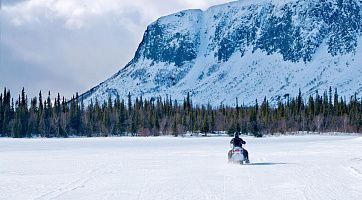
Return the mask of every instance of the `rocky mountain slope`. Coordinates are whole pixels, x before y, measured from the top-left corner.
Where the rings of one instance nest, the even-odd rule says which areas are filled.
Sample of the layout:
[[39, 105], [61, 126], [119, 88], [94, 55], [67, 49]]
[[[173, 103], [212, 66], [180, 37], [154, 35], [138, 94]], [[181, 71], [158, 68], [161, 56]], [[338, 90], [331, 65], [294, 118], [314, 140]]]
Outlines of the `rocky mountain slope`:
[[118, 95], [124, 99], [129, 92], [132, 96], [154, 97], [170, 95], [173, 99], [182, 100], [189, 91], [195, 103], [219, 105], [221, 103], [232, 105], [237, 97], [245, 104], [252, 104], [257, 98], [261, 100], [265, 96], [273, 102], [277, 102], [289, 95], [297, 95], [299, 87], [305, 96], [312, 94], [317, 90], [322, 92], [330, 87], [338, 88], [340, 94], [347, 97], [356, 93], [362, 95], [362, 39], [361, 35], [362, 1], [354, 0], [242, 0], [215, 6], [204, 11], [200, 10], [188, 10], [160, 18], [147, 27], [142, 41], [134, 57], [128, 64], [112, 77], [82, 95], [83, 99], [87, 102], [97, 99], [101, 102], [110, 96], [114, 98]]

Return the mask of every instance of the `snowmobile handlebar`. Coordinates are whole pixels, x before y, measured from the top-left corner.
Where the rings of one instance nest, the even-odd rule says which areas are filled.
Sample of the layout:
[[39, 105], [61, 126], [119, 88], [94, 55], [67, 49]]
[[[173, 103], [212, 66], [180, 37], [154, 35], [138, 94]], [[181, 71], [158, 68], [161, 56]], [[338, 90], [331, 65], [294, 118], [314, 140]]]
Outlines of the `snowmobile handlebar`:
[[[230, 144], [230, 148], [233, 149], [234, 147], [234, 146], [231, 142]], [[246, 144], [242, 144], [245, 146], [246, 146]]]

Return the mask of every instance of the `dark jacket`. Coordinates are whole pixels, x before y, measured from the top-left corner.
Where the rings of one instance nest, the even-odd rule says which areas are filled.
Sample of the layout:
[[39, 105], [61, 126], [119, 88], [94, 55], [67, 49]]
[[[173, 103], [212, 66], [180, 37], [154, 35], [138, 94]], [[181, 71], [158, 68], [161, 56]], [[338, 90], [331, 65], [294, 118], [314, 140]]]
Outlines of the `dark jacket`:
[[237, 137], [233, 138], [230, 142], [234, 147], [238, 146], [236, 147], [242, 147], [242, 144], [246, 144], [246, 143], [242, 138]]

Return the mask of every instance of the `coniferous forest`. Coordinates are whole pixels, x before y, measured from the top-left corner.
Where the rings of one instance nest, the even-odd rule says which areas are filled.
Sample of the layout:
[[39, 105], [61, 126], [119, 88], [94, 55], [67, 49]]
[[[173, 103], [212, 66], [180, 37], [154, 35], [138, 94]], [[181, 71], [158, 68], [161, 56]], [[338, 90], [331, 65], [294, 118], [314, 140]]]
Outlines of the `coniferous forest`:
[[194, 105], [189, 95], [186, 96], [183, 102], [178, 102], [168, 97], [145, 99], [141, 97], [133, 97], [129, 95], [123, 99], [121, 97], [103, 102], [95, 101], [86, 106], [78, 94], [67, 100], [58, 93], [53, 99], [50, 92], [44, 96], [41, 91], [38, 97], [28, 98], [24, 89], [16, 98], [12, 97], [10, 91], [5, 88], [4, 92], [0, 94], [0, 136], [17, 138], [30, 137], [63, 137], [84, 136], [88, 137], [99, 136], [141, 136], [180, 135], [190, 132], [206, 134], [221, 131], [226, 131], [231, 134], [237, 131], [259, 137], [268, 134], [303, 131], [312, 132], [349, 132], [362, 133], [362, 100], [358, 100], [357, 95], [347, 98], [338, 96], [337, 88], [333, 92], [331, 88], [320, 95], [318, 91], [307, 99], [303, 99], [300, 90], [298, 96], [281, 101], [274, 106], [270, 105], [266, 98], [261, 102], [255, 101], [254, 106], [247, 106], [239, 105], [237, 99], [234, 107], [223, 105], [214, 108], [210, 105]]

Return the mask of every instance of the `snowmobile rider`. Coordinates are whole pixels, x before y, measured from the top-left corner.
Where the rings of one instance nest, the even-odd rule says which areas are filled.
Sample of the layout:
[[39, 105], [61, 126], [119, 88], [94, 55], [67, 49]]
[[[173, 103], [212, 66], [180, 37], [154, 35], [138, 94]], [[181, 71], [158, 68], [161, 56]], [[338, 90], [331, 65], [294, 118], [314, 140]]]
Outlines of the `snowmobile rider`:
[[[233, 144], [233, 147], [238, 147], [243, 148], [243, 154], [247, 161], [249, 161], [249, 155], [247, 150], [242, 147], [243, 144], [247, 144], [246, 143], [243, 139], [239, 137], [239, 133], [237, 131], [234, 136], [230, 142], [230, 144]], [[231, 159], [232, 150], [230, 150], [228, 154], [229, 159]]]

